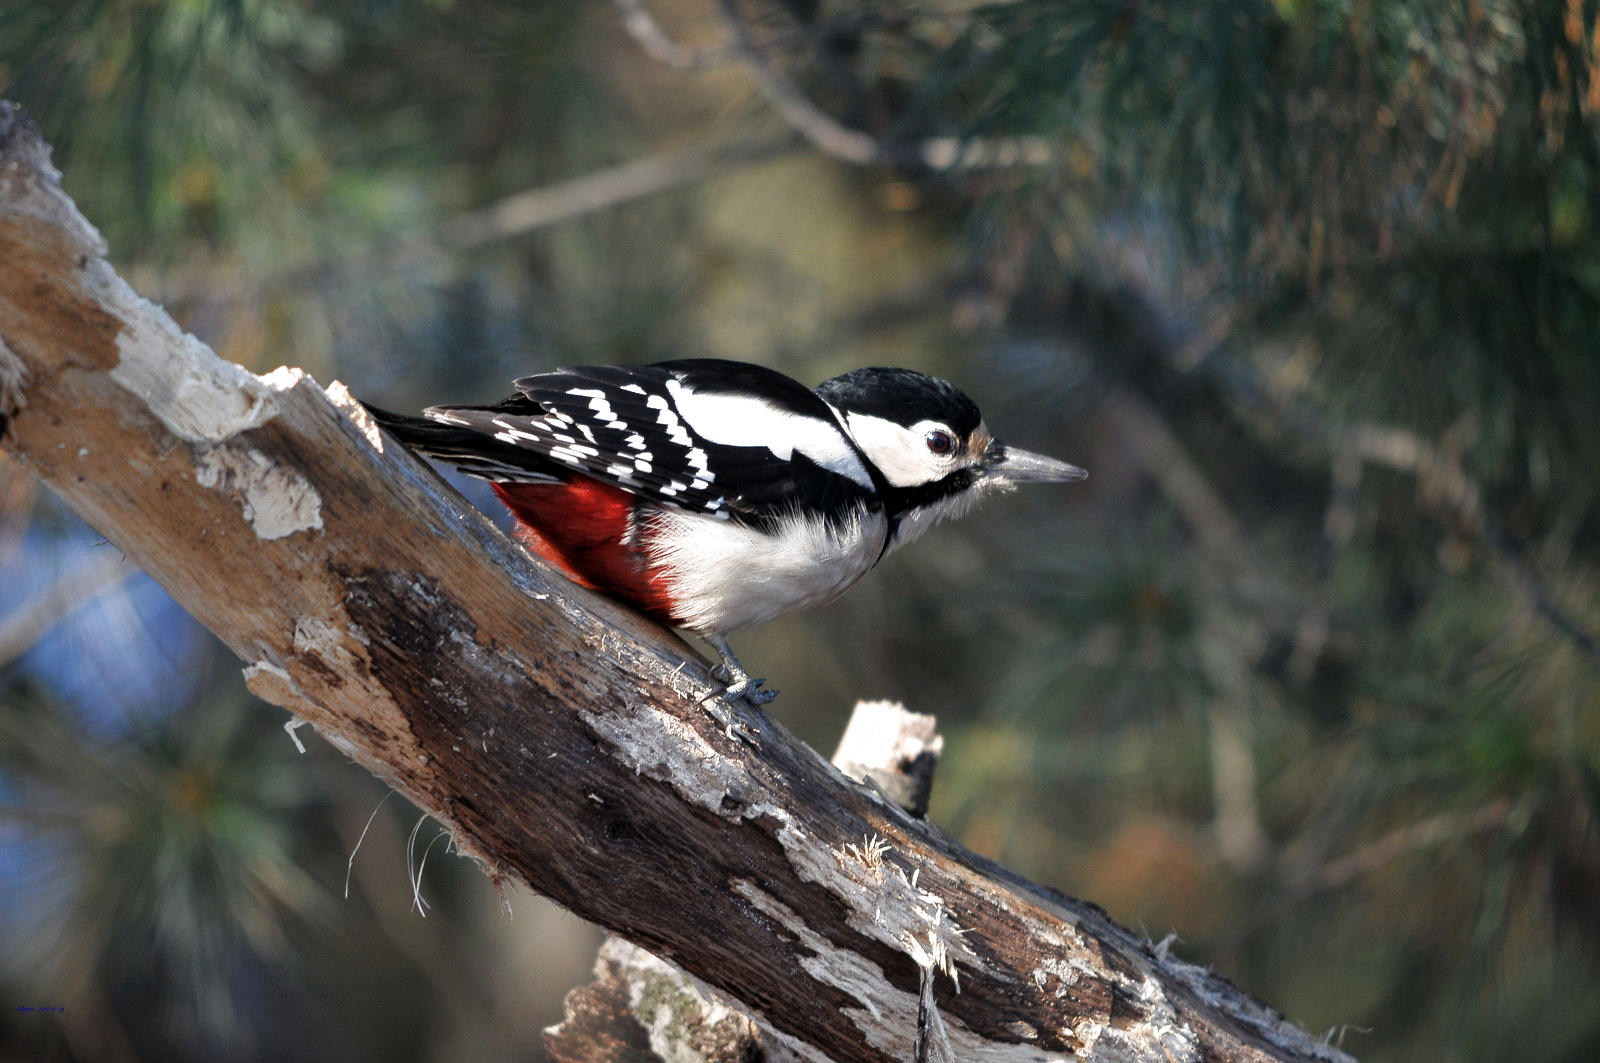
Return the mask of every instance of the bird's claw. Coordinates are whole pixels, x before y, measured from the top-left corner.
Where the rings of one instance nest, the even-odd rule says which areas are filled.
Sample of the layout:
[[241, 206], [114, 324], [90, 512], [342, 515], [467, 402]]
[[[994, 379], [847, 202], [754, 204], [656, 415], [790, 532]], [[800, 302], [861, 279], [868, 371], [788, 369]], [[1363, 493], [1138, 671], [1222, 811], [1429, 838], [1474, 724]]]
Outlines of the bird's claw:
[[735, 701], [742, 697], [747, 699], [753, 704], [758, 706], [770, 703], [779, 695], [778, 690], [762, 689], [766, 679], [746, 676], [739, 681], [730, 685], [720, 696], [723, 701]]
[[711, 675], [715, 680], [728, 684], [726, 688], [719, 696], [719, 700], [726, 704], [744, 697], [757, 706], [769, 703], [778, 695], [777, 691], [760, 689], [765, 682], [762, 678], [751, 677], [738, 663], [724, 637], [714, 633], [704, 636], [722, 659], [721, 663], [712, 667]]

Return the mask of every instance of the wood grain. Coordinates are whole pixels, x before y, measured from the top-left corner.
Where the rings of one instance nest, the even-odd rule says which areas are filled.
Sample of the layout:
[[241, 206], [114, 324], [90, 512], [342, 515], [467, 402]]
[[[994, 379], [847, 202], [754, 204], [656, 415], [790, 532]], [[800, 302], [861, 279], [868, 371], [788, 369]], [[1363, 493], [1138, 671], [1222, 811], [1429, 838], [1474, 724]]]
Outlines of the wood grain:
[[284, 707], [448, 826], [457, 845], [497, 881], [514, 878], [670, 962], [741, 1004], [762, 1028], [764, 1041], [802, 1059], [873, 1063], [911, 1058], [922, 970], [945, 953], [951, 968], [934, 979], [937, 1006], [959, 1060], [1348, 1060], [1220, 979], [1143, 944], [1096, 908], [1041, 889], [961, 849], [931, 826], [853, 782], [749, 705], [734, 706], [729, 728], [698, 703], [713, 687], [704, 662], [669, 632], [563, 581], [502, 536], [425, 465], [381, 435], [346, 394], [287, 368], [261, 378], [223, 362], [127, 287], [104, 260], [105, 244], [60, 189], [35, 126], [16, 108], [0, 104], [0, 429], [5, 450], [143, 568], [242, 658], [252, 691]]

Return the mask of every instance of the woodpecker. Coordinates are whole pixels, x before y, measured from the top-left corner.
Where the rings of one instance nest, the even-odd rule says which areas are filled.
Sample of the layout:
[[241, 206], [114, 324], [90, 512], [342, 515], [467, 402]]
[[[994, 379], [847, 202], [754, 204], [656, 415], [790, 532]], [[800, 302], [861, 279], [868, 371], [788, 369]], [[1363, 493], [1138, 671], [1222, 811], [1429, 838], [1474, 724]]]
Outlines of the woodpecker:
[[777, 695], [743, 669], [727, 643], [729, 635], [836, 598], [888, 554], [919, 537], [939, 521], [963, 516], [984, 494], [1022, 483], [1080, 481], [1087, 473], [1074, 465], [1006, 445], [990, 435], [976, 405], [953, 385], [922, 373], [898, 368], [862, 368], [831, 379], [812, 389], [771, 369], [733, 361], [694, 359], [646, 365], [563, 368], [514, 380], [515, 394], [491, 406], [432, 406], [415, 418], [367, 406], [379, 424], [412, 450], [486, 480], [515, 517], [515, 537], [570, 579], [705, 639], [723, 658], [728, 699], [746, 696], [760, 705]]

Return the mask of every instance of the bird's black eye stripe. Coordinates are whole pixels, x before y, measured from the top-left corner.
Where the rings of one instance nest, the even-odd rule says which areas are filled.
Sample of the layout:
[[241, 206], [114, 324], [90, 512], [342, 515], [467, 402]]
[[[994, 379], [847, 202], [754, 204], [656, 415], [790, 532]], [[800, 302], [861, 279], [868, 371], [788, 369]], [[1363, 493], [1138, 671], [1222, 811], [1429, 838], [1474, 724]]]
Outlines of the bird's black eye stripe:
[[926, 444], [931, 453], [938, 455], [949, 454], [954, 447], [955, 441], [949, 433], [941, 430], [934, 430], [927, 433], [925, 437]]

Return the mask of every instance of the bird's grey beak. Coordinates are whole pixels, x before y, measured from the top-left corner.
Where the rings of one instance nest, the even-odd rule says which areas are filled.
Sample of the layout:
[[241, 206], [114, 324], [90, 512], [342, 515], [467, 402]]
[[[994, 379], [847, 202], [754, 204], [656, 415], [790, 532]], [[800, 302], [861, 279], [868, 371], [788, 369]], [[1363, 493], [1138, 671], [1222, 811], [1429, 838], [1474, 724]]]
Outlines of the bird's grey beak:
[[1049, 483], [1078, 481], [1086, 478], [1088, 473], [1080, 467], [1039, 454], [998, 443], [992, 445], [983, 464], [987, 476], [1013, 483]]

